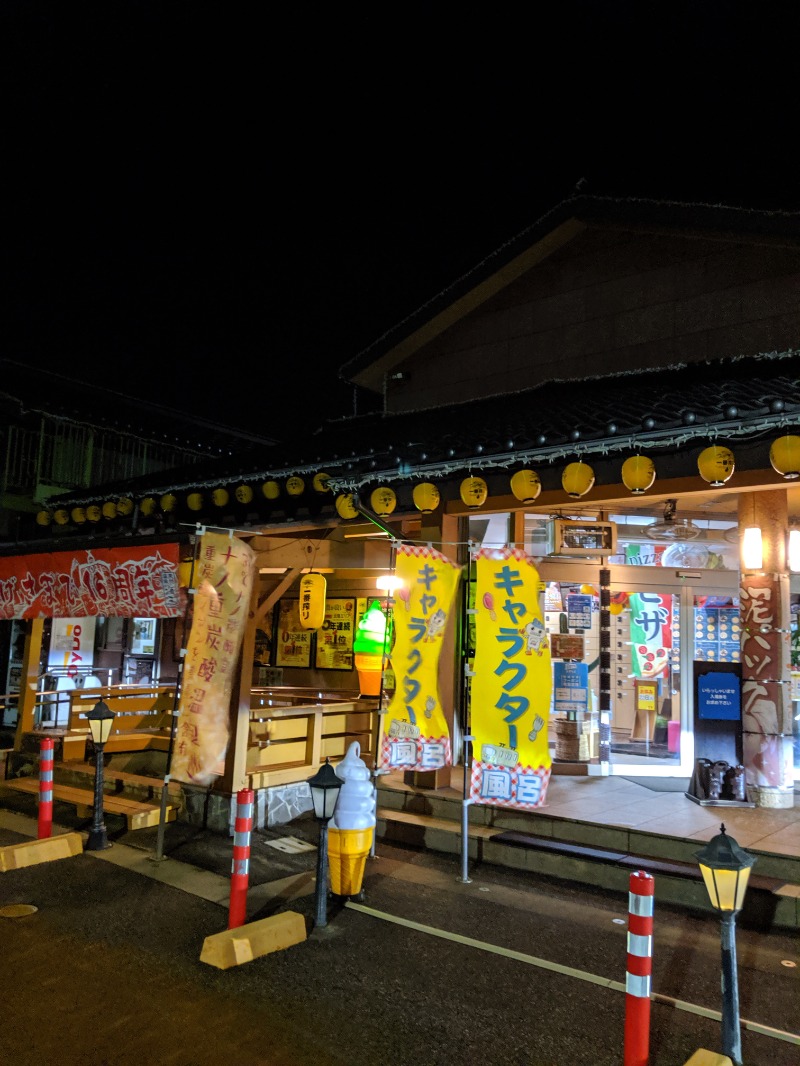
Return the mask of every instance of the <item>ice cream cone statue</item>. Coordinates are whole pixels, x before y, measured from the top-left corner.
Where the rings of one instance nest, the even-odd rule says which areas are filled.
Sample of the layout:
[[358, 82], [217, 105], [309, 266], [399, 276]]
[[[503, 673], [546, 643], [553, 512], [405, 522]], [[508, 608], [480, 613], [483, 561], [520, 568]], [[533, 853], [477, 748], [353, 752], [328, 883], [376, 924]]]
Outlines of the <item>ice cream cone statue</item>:
[[329, 867], [332, 893], [341, 896], [356, 896], [361, 890], [366, 860], [370, 852], [376, 823], [376, 802], [368, 768], [360, 756], [360, 744], [356, 741], [351, 744], [344, 760], [335, 767], [335, 772], [344, 782], [340, 790], [328, 833]]
[[365, 696], [380, 696], [387, 626], [385, 613], [377, 601], [366, 611], [358, 625], [353, 645], [355, 664], [358, 672], [360, 695]]

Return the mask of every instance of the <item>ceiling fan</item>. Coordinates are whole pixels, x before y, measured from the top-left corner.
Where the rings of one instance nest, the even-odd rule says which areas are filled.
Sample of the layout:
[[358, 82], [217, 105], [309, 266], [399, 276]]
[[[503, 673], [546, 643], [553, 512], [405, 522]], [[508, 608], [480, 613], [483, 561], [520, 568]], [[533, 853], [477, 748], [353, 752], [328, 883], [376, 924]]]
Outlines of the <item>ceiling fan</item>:
[[689, 519], [681, 519], [676, 517], [676, 499], [669, 499], [665, 501], [663, 519], [647, 526], [646, 535], [650, 538], [656, 540], [681, 541], [692, 540], [700, 536], [702, 530]]

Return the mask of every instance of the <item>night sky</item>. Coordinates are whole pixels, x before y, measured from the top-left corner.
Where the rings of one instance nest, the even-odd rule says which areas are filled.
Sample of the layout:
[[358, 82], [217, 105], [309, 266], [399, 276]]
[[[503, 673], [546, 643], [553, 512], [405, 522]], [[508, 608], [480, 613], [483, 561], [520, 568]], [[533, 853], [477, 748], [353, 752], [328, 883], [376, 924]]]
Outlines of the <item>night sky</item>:
[[0, 331], [2, 354], [233, 425], [279, 436], [292, 431], [299, 397], [313, 422], [352, 413], [352, 389], [337, 380], [337, 368], [580, 185], [586, 194], [696, 199], [798, 209], [797, 91], [793, 83], [798, 21], [775, 4], [575, 3], [532, 21], [521, 7], [452, 12], [447, 22], [429, 6], [347, 10], [303, 6], [288, 14], [250, 3], [1, 0], [0, 7], [0, 192], [2, 196]]

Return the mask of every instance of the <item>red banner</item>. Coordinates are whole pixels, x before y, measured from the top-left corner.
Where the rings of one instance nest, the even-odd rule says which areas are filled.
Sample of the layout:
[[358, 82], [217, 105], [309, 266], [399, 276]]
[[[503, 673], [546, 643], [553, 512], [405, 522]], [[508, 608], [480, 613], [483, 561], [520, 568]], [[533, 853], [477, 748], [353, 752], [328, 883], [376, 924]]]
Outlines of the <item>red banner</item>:
[[81, 617], [100, 615], [122, 617], [177, 617], [182, 611], [178, 577], [179, 547], [176, 543], [163, 545], [72, 551], [0, 558], [0, 618]]

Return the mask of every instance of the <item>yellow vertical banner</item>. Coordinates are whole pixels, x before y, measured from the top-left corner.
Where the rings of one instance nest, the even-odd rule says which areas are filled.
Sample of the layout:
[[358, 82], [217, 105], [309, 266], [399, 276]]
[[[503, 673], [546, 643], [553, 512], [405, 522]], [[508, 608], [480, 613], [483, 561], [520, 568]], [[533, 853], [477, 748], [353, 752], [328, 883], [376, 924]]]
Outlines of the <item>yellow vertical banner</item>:
[[539, 576], [531, 557], [521, 550], [507, 547], [500, 549], [482, 549], [476, 557], [475, 630], [475, 652], [470, 696], [473, 749], [470, 795], [475, 803], [531, 810], [544, 804], [551, 770], [548, 739], [548, 722], [552, 683], [550, 650], [539, 600]]
[[385, 727], [381, 750], [381, 764], [385, 769], [435, 770], [451, 764], [451, 744], [448, 725], [441, 705], [438, 682], [438, 669], [442, 643], [461, 573], [461, 567], [433, 548], [400, 544], [396, 557], [396, 575], [403, 583], [396, 591], [392, 611], [394, 642], [391, 652], [391, 661], [395, 679], [395, 691], [385, 715]]
[[184, 662], [174, 749], [170, 772], [173, 779], [206, 787], [223, 771], [229, 736], [230, 700], [234, 676], [248, 615], [255, 570], [255, 554], [244, 541], [222, 534], [204, 533], [201, 537], [197, 557], [192, 625]]

